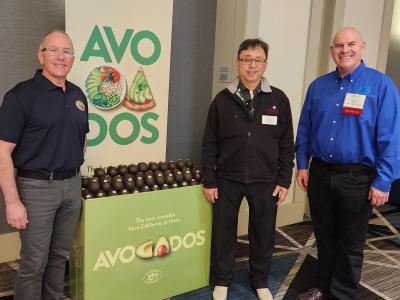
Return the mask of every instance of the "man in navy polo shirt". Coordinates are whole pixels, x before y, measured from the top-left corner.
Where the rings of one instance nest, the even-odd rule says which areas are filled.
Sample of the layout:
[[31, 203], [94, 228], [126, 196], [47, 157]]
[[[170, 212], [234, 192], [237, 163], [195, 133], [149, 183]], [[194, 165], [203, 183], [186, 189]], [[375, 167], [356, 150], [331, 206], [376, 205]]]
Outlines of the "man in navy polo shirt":
[[[6, 215], [8, 224], [19, 231], [21, 242], [21, 262], [15, 285], [15, 300], [63, 299], [64, 276], [66, 259], [70, 252], [81, 209], [81, 179], [79, 169], [83, 162], [88, 124], [87, 100], [80, 88], [65, 79], [74, 63], [74, 52], [71, 39], [66, 33], [56, 30], [45, 35], [40, 44], [38, 58], [43, 68], [35, 73], [34, 78], [20, 83], [6, 93], [0, 111], [0, 186], [6, 205]], [[17, 171], [17, 178], [14, 177], [14, 167]]]
[[300, 187], [308, 193], [310, 208], [318, 250], [318, 277], [320, 290], [314, 288], [297, 299], [356, 299], [362, 269], [364, 244], [366, 240], [368, 222], [371, 215], [372, 207], [382, 205], [387, 202], [391, 184], [400, 166], [400, 102], [398, 90], [390, 78], [373, 69], [366, 67], [362, 59], [365, 47], [365, 43], [357, 29], [350, 27], [345, 27], [336, 34], [330, 48], [331, 56], [337, 66], [336, 70], [316, 79], [309, 87], [299, 122], [296, 145], [297, 163], [298, 170], [297, 181]]

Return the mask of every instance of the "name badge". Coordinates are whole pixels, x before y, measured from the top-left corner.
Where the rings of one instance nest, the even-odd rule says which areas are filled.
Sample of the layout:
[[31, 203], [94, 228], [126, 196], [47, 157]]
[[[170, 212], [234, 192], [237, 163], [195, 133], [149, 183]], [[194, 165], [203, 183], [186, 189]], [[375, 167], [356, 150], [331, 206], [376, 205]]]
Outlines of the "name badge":
[[262, 115], [262, 124], [267, 125], [277, 125], [278, 118], [277, 116], [267, 115]]
[[347, 93], [345, 97], [342, 109], [342, 113], [344, 114], [357, 116], [361, 115], [366, 98], [366, 95], [359, 94]]

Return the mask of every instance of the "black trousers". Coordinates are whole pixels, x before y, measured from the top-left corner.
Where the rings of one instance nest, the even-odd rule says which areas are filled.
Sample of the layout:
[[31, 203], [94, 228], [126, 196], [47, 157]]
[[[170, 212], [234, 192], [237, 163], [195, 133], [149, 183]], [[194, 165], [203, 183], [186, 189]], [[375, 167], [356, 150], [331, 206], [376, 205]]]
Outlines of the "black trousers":
[[369, 189], [372, 181], [376, 175], [375, 170], [368, 168], [354, 172], [347, 170], [334, 170], [313, 161], [310, 167], [308, 193], [312, 221], [313, 221], [318, 250], [318, 271], [319, 285], [334, 299], [344, 300], [349, 299], [357, 299], [357, 293], [362, 269], [364, 245], [365, 245], [368, 223], [372, 211], [372, 207], [368, 198]]
[[211, 265], [211, 280], [214, 285], [229, 286], [233, 278], [233, 271], [235, 260], [235, 252], [237, 236], [238, 213], [242, 199], [246, 196], [249, 206], [249, 223], [248, 227], [249, 239], [249, 246], [250, 282], [252, 287], [256, 289], [268, 287], [268, 278], [274, 246], [274, 238], [277, 208], [276, 204], [277, 198], [272, 196], [275, 184], [265, 183], [254, 183], [244, 184], [227, 180], [220, 180], [218, 183], [218, 189], [219, 197], [213, 206], [212, 246]]

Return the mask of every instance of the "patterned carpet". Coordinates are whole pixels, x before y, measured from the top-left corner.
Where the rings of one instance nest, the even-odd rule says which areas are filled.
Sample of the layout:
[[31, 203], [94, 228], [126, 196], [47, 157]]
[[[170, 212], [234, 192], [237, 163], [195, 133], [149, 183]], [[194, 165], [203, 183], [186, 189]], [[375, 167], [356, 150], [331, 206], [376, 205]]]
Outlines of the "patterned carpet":
[[[374, 212], [369, 224], [368, 237], [365, 249], [365, 256], [360, 289], [360, 299], [366, 300], [381, 299], [400, 299], [400, 207], [387, 204]], [[275, 299], [295, 299], [297, 294], [313, 287], [315, 283], [316, 255], [315, 241], [311, 222], [306, 221], [301, 223], [285, 226], [276, 229], [276, 242], [274, 255], [271, 268], [269, 286]], [[248, 281], [248, 243], [247, 236], [243, 236], [238, 239], [237, 258], [234, 281], [229, 289], [228, 300], [247, 300], [256, 299]], [[18, 262], [0, 264], [0, 300], [11, 300], [13, 292], [13, 283], [18, 266]], [[170, 300], [180, 300], [211, 299], [211, 290], [208, 287], [173, 297]], [[140, 300], [140, 296], [133, 295], [132, 300]]]

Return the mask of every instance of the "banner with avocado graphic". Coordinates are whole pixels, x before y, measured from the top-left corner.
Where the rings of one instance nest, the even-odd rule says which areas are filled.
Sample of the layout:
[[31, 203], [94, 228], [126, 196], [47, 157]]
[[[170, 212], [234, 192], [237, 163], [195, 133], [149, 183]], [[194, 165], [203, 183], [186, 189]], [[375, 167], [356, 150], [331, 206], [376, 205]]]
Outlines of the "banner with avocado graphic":
[[169, 85], [173, 0], [122, 1], [89, 0], [85, 1], [70, 0], [65, 2], [66, 8], [66, 31], [72, 38], [76, 52], [74, 65], [68, 79], [81, 87], [86, 95], [89, 105], [89, 123], [88, 146], [85, 158], [85, 164], [82, 169], [83, 174], [90, 174], [95, 167], [113, 165], [135, 163], [139, 161], [165, 161], [167, 125]]
[[112, 299], [125, 300], [137, 299], [146, 300], [156, 300], [163, 299], [208, 285], [210, 260], [211, 212], [211, 206], [204, 198], [201, 185], [183, 188], [166, 190], [148, 193], [132, 194], [84, 201], [82, 217], [70, 259], [70, 291], [73, 299], [98, 300], [108, 300]]

